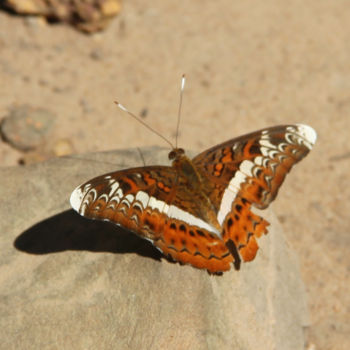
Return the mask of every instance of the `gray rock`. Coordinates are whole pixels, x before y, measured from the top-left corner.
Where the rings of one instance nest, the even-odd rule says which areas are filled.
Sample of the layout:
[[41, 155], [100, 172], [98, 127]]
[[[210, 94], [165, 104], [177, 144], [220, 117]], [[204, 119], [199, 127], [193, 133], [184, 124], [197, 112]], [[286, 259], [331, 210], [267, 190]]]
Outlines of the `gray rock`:
[[[254, 262], [242, 264], [240, 271], [231, 270], [222, 276], [210, 276], [204, 271], [169, 262], [149, 243], [132, 234], [110, 224], [85, 219], [69, 209], [69, 197], [72, 190], [82, 182], [105, 172], [143, 164], [138, 150], [127, 150], [56, 159], [25, 167], [0, 169], [0, 224], [1, 228], [0, 247], [0, 329], [1, 349], [252, 349], [304, 349], [303, 329], [308, 323], [304, 289], [296, 257], [286, 242], [277, 220], [268, 209], [263, 214], [271, 223], [269, 234], [259, 240], [260, 249]], [[163, 164], [168, 150], [150, 149], [141, 150], [146, 164]]]
[[17, 149], [24, 151], [32, 150], [40, 146], [48, 136], [52, 128], [55, 118], [54, 114], [46, 109], [42, 108], [37, 108], [27, 105], [13, 106], [8, 115], [7, 114], [1, 122], [0, 132], [3, 139]]

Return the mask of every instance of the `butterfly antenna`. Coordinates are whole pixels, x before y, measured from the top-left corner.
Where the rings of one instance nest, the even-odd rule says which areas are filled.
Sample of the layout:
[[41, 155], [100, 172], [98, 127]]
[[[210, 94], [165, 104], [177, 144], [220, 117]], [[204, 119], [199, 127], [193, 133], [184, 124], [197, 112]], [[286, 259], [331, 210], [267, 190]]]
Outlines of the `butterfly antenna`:
[[172, 149], [174, 149], [174, 147], [172, 143], [166, 138], [154, 129], [147, 124], [134, 114], [128, 110], [123, 105], [116, 101], [113, 102], [122, 110], [127, 113], [151, 131], [160, 137], [166, 142], [169, 144]]
[[178, 113], [177, 123], [176, 134], [176, 141], [175, 143], [177, 149], [178, 143], [178, 139], [179, 129], [181, 113], [182, 104], [183, 94], [185, 83], [185, 73], [184, 75], [183, 73], [181, 82], [180, 97]]
[[142, 160], [144, 168], [146, 165], [145, 159], [141, 150], [138, 146], [137, 149]]

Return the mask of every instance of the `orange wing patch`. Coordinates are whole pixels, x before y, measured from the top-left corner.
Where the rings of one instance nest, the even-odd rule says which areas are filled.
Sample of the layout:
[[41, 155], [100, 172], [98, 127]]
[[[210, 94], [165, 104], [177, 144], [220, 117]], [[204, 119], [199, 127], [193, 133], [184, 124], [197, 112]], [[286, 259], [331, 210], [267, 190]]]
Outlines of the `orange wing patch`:
[[262, 235], [267, 233], [267, 227], [269, 223], [261, 217], [255, 214], [250, 210], [251, 204], [245, 198], [237, 197], [233, 203], [231, 212], [226, 217], [223, 226], [223, 238], [227, 246], [231, 248], [230, 250], [232, 251], [232, 247], [236, 248], [245, 262], [250, 261], [254, 259], [259, 248], [256, 239]]
[[167, 220], [167, 221], [163, 229], [163, 235], [153, 243], [162, 250], [164, 254], [169, 255], [175, 260], [186, 264], [190, 264], [198, 268], [207, 269], [209, 273], [216, 273], [226, 271], [230, 269], [233, 258], [228, 249], [220, 238], [204, 229], [184, 224], [177, 220]]

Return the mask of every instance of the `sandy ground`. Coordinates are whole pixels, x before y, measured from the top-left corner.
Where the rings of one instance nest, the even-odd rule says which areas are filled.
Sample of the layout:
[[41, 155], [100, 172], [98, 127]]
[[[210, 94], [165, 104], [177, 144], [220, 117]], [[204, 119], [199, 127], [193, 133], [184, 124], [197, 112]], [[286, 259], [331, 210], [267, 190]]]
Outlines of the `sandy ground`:
[[[349, 131], [350, 127], [350, 14], [347, 1], [323, 0], [285, 2], [280, 0], [232, 2], [227, 0], [192, 2], [155, 0], [151, 4], [140, 0], [130, 0], [125, 3], [121, 14], [105, 32], [87, 37], [64, 25], [47, 25], [43, 20], [23, 19], [0, 12], [0, 117], [5, 115], [11, 106], [25, 103], [49, 109], [58, 117], [49, 142], [66, 139], [72, 143], [74, 152], [78, 153], [148, 145], [166, 145], [162, 140], [116, 108], [112, 101], [117, 99], [137, 114], [143, 113], [145, 121], [169, 139], [174, 140], [181, 73], [186, 73], [188, 78], [185, 92], [179, 142], [183, 148], [202, 150], [237, 135], [272, 125], [299, 122], [309, 124], [317, 130], [319, 138], [315, 149], [289, 176], [272, 208], [281, 220], [286, 235], [300, 257], [302, 275], [308, 291], [311, 317], [308, 347], [314, 349], [350, 349], [350, 261], [349, 257], [350, 233], [350, 188], [348, 184], [350, 165]], [[22, 154], [4, 143], [0, 143], [0, 165], [15, 166]]]

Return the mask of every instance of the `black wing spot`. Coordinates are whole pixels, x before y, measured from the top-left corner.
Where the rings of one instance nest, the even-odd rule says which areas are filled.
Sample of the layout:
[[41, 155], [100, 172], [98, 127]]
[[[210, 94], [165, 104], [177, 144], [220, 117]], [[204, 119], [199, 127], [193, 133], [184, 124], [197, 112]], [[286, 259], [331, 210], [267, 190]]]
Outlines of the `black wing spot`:
[[256, 194], [257, 198], [261, 199], [263, 195], [263, 191], [264, 191], [263, 187], [259, 186], [257, 191]]
[[127, 178], [131, 180], [133, 183], [135, 181], [135, 177], [133, 176], [136, 174], [127, 174], [126, 177]]
[[233, 224], [233, 222], [232, 218], [229, 218], [227, 222], [227, 228], [230, 229], [230, 228]]
[[242, 142], [240, 146], [243, 151], [247, 145], [247, 141], [243, 142]]
[[139, 212], [140, 214], [142, 212], [141, 208], [139, 206], [135, 205], [133, 205], [133, 208], [134, 210]]
[[252, 232], [248, 232], [247, 239], [247, 244], [249, 241], [250, 237], [254, 235]]
[[259, 178], [262, 172], [262, 169], [261, 168], [257, 168], [256, 171], [255, 175], [256, 175], [257, 178]]
[[197, 234], [201, 236], [201, 237], [205, 237], [205, 234], [200, 230], [196, 230]]
[[127, 182], [123, 181], [119, 181], [119, 183], [120, 187], [124, 194], [125, 194], [130, 191], [131, 187], [131, 185]]
[[180, 251], [181, 253], [185, 252], [190, 253], [186, 247], [182, 248]]
[[226, 242], [226, 245], [228, 249], [234, 258], [234, 266], [236, 270], [239, 270], [240, 268], [241, 260], [239, 255], [238, 252], [237, 248], [234, 242], [230, 239]]
[[240, 217], [236, 214], [234, 214], [234, 217], [236, 221], [239, 221]]
[[175, 223], [171, 223], [170, 226], [171, 229], [176, 230], [176, 224]]
[[250, 148], [250, 153], [255, 154], [261, 154], [261, 149], [259, 145], [255, 144], [253, 144]]
[[235, 207], [238, 213], [241, 213], [242, 209], [242, 206], [240, 204], [236, 204], [236, 206]]
[[195, 235], [194, 231], [190, 230], [189, 232], [190, 236], [195, 237]]
[[182, 224], [179, 226], [179, 229], [184, 232], [186, 232], [186, 226]]
[[147, 219], [146, 218], [144, 222], [146, 226], [147, 225], [153, 232], [154, 228], [154, 224]]
[[248, 203], [248, 200], [244, 198], [241, 199], [243, 204], [244, 205]]

